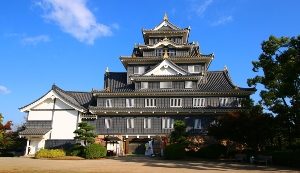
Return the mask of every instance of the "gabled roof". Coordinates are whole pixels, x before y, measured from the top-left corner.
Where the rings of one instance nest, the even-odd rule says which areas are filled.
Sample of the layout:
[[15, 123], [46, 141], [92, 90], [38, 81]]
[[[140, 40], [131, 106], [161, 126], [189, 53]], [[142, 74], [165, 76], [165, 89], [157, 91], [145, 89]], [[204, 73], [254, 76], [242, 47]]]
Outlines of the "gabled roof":
[[65, 91], [57, 86], [55, 85], [53, 85], [51, 89], [44, 95], [38, 99], [27, 105], [20, 108], [19, 108], [22, 112], [27, 111], [41, 103], [45, 100], [52, 97], [57, 98], [58, 98], [66, 104], [75, 109], [81, 112], [87, 112], [87, 109], [88, 107], [94, 100], [91, 92], [81, 92], [69, 91]]
[[169, 75], [176, 75], [180, 74], [181, 75], [185, 75], [189, 74], [189, 73], [171, 61], [167, 59], [164, 60], [156, 66], [151, 69], [142, 75], [140, 76], [150, 76]]
[[154, 45], [150, 46], [147, 45], [146, 47], [151, 49], [153, 48], [157, 48], [161, 46], [161, 45], [165, 46], [169, 46], [171, 45], [173, 47], [177, 48], [188, 47], [189, 49], [189, 46], [185, 45], [179, 45], [172, 41], [167, 38], [164, 38], [164, 39]]
[[207, 74], [205, 81], [202, 82], [198, 84], [198, 89], [205, 92], [207, 91], [211, 92], [214, 91], [219, 92], [236, 90], [237, 91], [241, 90], [242, 91], [255, 91], [255, 89], [253, 88], [241, 88], [233, 84], [233, 83], [229, 75], [229, 72], [226, 70], [222, 70], [224, 71], [208, 71]]
[[169, 30], [167, 29], [176, 30], [180, 30], [180, 28], [171, 23], [168, 18], [167, 14], [165, 14], [162, 22], [152, 30]]

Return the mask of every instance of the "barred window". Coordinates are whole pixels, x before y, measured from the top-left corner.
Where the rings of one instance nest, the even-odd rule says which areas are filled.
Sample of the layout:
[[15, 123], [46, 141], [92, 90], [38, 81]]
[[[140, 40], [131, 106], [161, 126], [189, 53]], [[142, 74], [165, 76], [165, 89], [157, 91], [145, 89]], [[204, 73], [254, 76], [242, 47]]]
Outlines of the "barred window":
[[146, 129], [150, 129], [151, 127], [151, 118], [144, 118], [144, 128]]
[[148, 82], [141, 82], [141, 89], [148, 89]]
[[108, 118], [105, 118], [105, 128], [108, 129], [112, 127], [112, 119]]
[[134, 107], [134, 99], [126, 99], [126, 107]]
[[145, 71], [145, 67], [143, 66], [135, 66], [134, 69], [134, 74], [143, 74]]
[[219, 105], [222, 107], [230, 106], [228, 104], [228, 98], [219, 98]]
[[193, 98], [193, 107], [205, 107], [205, 98]]
[[191, 82], [193, 81], [185, 81], [185, 88], [192, 88], [193, 83]]
[[162, 118], [162, 129], [172, 129], [174, 126], [174, 119], [170, 118]]
[[170, 101], [170, 107], [182, 107], [182, 99], [180, 98], [171, 98]]
[[160, 88], [172, 88], [172, 82], [160, 82]]
[[132, 129], [134, 128], [134, 118], [128, 118], [127, 121], [127, 128]]
[[188, 72], [193, 73], [200, 73], [200, 67], [201, 69], [200, 65], [189, 65], [188, 68]]
[[145, 101], [145, 107], [156, 107], [156, 99], [154, 98], [146, 98]]
[[194, 124], [194, 129], [202, 129], [201, 119], [195, 119]]
[[112, 107], [112, 99], [106, 99], [106, 103], [105, 101], [106, 104], [106, 107]]

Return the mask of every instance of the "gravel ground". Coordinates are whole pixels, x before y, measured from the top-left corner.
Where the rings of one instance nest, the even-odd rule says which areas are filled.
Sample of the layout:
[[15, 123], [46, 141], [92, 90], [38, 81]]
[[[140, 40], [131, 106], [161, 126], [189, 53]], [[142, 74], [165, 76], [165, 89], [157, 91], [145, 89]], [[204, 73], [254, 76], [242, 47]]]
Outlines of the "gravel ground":
[[227, 163], [203, 161], [169, 161], [152, 158], [138, 157], [118, 157], [106, 159], [94, 160], [47, 160], [18, 157], [6, 158], [2, 157], [0, 160], [0, 173], [18, 173], [22, 172], [26, 173], [37, 172], [41, 172], [60, 173], [64, 172], [77, 173], [81, 172], [98, 173], [168, 173], [192, 173], [196, 172], [199, 173], [203, 172], [208, 173], [214, 173], [227, 171], [228, 172], [240, 172], [238, 173], [249, 172], [300, 172], [299, 170], [291, 170], [282, 168], [250, 165], [233, 163]]

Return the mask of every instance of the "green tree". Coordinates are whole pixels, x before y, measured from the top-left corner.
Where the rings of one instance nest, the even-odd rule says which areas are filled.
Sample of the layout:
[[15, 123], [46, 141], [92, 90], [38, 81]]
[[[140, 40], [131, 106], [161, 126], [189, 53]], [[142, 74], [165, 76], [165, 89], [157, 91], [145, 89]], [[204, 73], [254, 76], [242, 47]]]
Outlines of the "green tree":
[[170, 143], [174, 143], [185, 144], [187, 140], [186, 125], [184, 121], [180, 120], [176, 120], [174, 123], [174, 131], [171, 132], [170, 137]]
[[259, 151], [264, 150], [265, 146], [272, 145], [274, 134], [274, 117], [270, 114], [263, 113], [263, 108], [259, 105], [253, 105], [253, 100], [246, 100], [244, 104], [246, 109], [240, 113], [220, 117], [219, 120], [208, 128], [208, 134], [215, 137], [217, 139], [221, 140], [226, 139], [248, 147], [254, 150]]
[[12, 121], [9, 121], [4, 124], [3, 123], [3, 118], [4, 118], [0, 112], [0, 149], [7, 149], [11, 144], [12, 146], [13, 142], [12, 138], [13, 136], [11, 131]]
[[261, 103], [272, 112], [276, 115], [276, 118], [280, 124], [280, 132], [284, 134], [281, 136], [288, 136], [289, 143], [296, 137], [300, 138], [300, 66], [300, 36], [291, 38], [287, 37], [283, 37], [277, 38], [271, 35], [270, 38], [262, 43], [262, 52], [259, 57], [258, 61], [253, 61], [253, 71], [259, 74], [252, 79], [248, 79], [248, 86], [255, 86], [260, 83], [265, 88], [260, 91], [261, 100], [260, 103]]
[[82, 122], [78, 124], [79, 129], [78, 129], [73, 132], [77, 135], [73, 138], [76, 139], [82, 140], [85, 146], [89, 144], [91, 144], [95, 142], [95, 138], [96, 136], [93, 131], [94, 129], [94, 127], [90, 125], [86, 122]]

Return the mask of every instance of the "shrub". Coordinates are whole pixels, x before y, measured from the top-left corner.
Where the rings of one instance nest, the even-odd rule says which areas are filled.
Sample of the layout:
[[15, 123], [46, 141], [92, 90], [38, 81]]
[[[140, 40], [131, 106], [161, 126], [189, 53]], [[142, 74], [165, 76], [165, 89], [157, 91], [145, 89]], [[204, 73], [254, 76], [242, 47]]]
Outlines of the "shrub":
[[176, 144], [171, 144], [167, 146], [166, 145], [165, 152], [164, 154], [166, 159], [175, 160], [185, 159], [184, 158], [186, 153], [185, 152], [185, 148], [183, 144], [178, 144], [174, 143]]
[[285, 166], [300, 167], [300, 151], [277, 151], [272, 154], [272, 159], [274, 164], [279, 165]]
[[66, 154], [69, 156], [84, 156], [84, 153], [85, 147], [79, 144], [75, 144], [68, 150], [67, 150]]
[[84, 155], [86, 159], [94, 159], [101, 158], [106, 156], [106, 152], [107, 152], [105, 147], [99, 144], [91, 144], [86, 147]]
[[226, 147], [222, 145], [218, 144], [214, 144], [204, 147], [199, 150], [198, 150], [196, 155], [199, 157], [209, 159], [216, 159], [220, 158], [220, 156], [225, 154], [226, 152]]
[[35, 158], [51, 158], [64, 157], [66, 155], [64, 151], [61, 149], [43, 149], [39, 150], [35, 155]]

